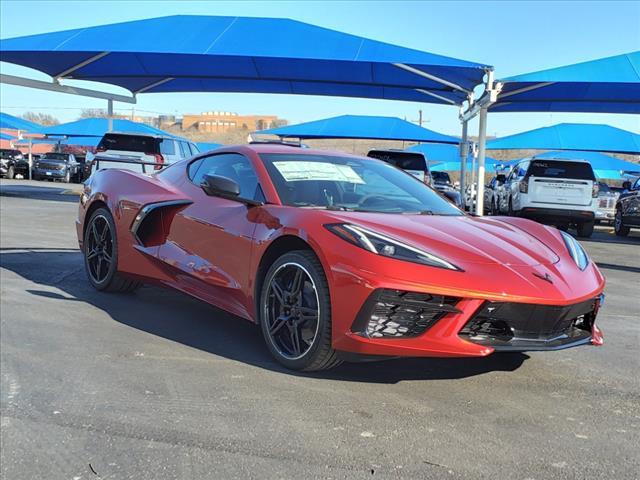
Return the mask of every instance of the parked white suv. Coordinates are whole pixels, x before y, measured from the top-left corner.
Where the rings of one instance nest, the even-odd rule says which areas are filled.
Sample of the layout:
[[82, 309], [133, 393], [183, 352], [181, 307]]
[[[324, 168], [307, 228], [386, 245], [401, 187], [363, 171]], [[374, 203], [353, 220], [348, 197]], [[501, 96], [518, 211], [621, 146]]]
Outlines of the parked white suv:
[[553, 224], [564, 230], [575, 225], [579, 237], [589, 237], [593, 234], [595, 214], [597, 208], [598, 186], [594, 172], [590, 164], [583, 160], [551, 159], [532, 158], [524, 159], [513, 167], [505, 182], [504, 188], [500, 195], [499, 210], [511, 216], [521, 216]]
[[145, 173], [151, 173], [184, 158], [188, 158], [200, 152], [193, 142], [178, 137], [133, 133], [108, 132], [104, 135], [98, 146], [95, 154], [87, 153], [87, 161], [92, 162], [92, 173], [95, 169], [114, 168], [125, 169]]

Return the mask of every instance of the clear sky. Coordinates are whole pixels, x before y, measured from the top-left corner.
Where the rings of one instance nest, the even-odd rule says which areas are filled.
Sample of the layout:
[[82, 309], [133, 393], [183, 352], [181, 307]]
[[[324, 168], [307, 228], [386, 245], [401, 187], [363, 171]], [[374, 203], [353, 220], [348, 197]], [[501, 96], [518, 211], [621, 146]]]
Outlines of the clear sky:
[[[640, 1], [549, 1], [445, 2], [299, 1], [289, 2], [265, 1], [261, 2], [123, 1], [30, 1], [0, 0], [0, 37], [5, 38], [138, 19], [179, 14], [287, 17], [370, 38], [443, 55], [494, 65], [497, 78], [608, 56], [640, 50]], [[213, 110], [234, 111], [243, 114], [275, 114], [294, 123], [344, 114], [387, 115], [416, 120], [420, 108], [428, 121], [424, 127], [450, 134], [460, 134], [456, 108], [413, 103], [362, 99], [251, 94], [190, 94], [143, 94], [138, 97], [137, 111], [141, 114], [181, 114]], [[105, 101], [3, 85], [0, 92], [1, 111], [17, 115], [29, 110], [51, 113], [63, 121], [76, 120], [81, 108], [105, 108]], [[607, 123], [636, 132], [640, 131], [640, 120], [637, 116], [625, 115], [542, 113], [530, 114], [505, 113], [489, 115], [488, 134], [500, 136], [561, 122]], [[32, 71], [0, 62], [2, 73], [47, 78]], [[116, 103], [116, 109], [131, 107]]]

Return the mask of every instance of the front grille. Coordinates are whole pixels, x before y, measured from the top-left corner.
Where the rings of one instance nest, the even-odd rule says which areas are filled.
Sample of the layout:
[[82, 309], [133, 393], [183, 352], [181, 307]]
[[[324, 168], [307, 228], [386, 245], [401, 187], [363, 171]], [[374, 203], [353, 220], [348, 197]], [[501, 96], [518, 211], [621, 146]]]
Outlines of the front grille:
[[406, 338], [415, 337], [422, 334], [439, 320], [449, 313], [462, 313], [455, 306], [461, 298], [387, 289], [380, 289], [373, 292], [361, 309], [352, 327], [352, 331], [371, 338], [398, 337]]
[[486, 302], [464, 327], [460, 332], [460, 336], [476, 343], [493, 347], [497, 349], [527, 349], [531, 347], [558, 346], [590, 337], [592, 328], [599, 305], [599, 299], [595, 298], [590, 300], [569, 306], [555, 306], [499, 302]]
[[40, 169], [51, 170], [63, 170], [65, 167], [65, 165], [60, 163], [48, 163], [40, 161], [38, 166]]

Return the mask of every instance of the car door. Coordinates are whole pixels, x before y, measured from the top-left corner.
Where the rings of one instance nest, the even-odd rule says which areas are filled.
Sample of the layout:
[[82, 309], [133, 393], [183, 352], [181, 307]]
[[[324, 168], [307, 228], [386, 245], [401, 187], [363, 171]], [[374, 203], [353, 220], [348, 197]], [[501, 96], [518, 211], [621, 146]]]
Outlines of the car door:
[[250, 265], [255, 225], [248, 217], [251, 206], [238, 200], [207, 195], [200, 186], [206, 174], [218, 175], [230, 178], [240, 185], [240, 197], [253, 200], [263, 198], [253, 164], [245, 156], [235, 153], [223, 153], [199, 158], [189, 165], [189, 180], [182, 185], [185, 195], [193, 199], [193, 203], [176, 214], [170, 226], [166, 241], [158, 250], [158, 258], [176, 269], [175, 281], [178, 288], [242, 317], [249, 318]]

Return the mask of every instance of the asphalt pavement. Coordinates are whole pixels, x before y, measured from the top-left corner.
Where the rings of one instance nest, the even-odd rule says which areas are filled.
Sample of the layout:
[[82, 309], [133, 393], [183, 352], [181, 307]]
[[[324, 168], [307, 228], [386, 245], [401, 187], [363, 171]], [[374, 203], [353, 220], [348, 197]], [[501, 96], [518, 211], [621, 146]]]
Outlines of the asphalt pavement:
[[638, 479], [640, 472], [640, 233], [621, 240], [602, 227], [584, 245], [607, 277], [607, 301], [598, 318], [607, 343], [602, 347], [584, 347], [555, 352], [494, 355], [484, 359], [409, 359], [345, 365], [328, 372], [301, 374], [285, 370], [270, 358], [257, 327], [179, 293], [148, 286], [131, 295], [98, 293], [87, 284], [74, 230], [78, 186], [3, 180], [0, 184], [0, 362], [1, 478], [6, 479], [193, 479], [274, 478], [567, 479]]

